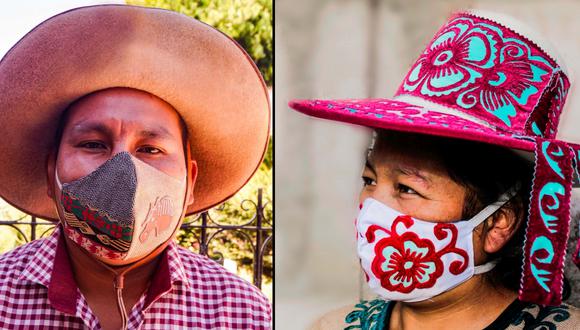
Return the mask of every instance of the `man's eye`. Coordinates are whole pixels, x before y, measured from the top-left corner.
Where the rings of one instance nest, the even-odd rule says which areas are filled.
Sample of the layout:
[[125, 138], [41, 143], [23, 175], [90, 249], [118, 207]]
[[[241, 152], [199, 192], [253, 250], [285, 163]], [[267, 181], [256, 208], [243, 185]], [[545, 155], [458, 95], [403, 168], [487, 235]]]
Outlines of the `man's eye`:
[[101, 142], [89, 141], [90, 142], [86, 142], [79, 144], [79, 147], [89, 149], [106, 149], [106, 146], [102, 143]]
[[376, 185], [376, 181], [371, 178], [363, 176], [362, 178], [363, 182], [363, 185], [365, 186], [369, 186], [373, 185], [372, 186]]
[[158, 148], [150, 146], [143, 146], [145, 147], [141, 147], [136, 151], [150, 154], [159, 154], [163, 152]]
[[403, 184], [398, 184], [397, 187], [397, 191], [400, 193], [405, 194], [409, 194], [418, 195], [418, 193], [416, 191], [409, 187]]

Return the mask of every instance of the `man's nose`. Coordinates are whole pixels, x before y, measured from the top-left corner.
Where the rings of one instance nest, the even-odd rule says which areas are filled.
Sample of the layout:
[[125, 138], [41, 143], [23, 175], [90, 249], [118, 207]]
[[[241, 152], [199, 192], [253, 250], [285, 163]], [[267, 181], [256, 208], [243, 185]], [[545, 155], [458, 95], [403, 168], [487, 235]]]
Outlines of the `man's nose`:
[[111, 148], [111, 152], [110, 157], [111, 159], [120, 153], [124, 152], [128, 152], [129, 154], [134, 155], [134, 151], [131, 146], [128, 142], [129, 141], [121, 140], [119, 141], [115, 141]]

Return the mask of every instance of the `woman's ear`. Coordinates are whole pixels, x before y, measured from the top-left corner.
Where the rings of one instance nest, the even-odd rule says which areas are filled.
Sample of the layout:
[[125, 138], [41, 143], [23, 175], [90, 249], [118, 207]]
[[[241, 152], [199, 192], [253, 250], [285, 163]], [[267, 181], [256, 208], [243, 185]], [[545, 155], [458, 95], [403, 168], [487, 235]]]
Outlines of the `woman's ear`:
[[484, 251], [489, 254], [493, 254], [501, 250], [513, 236], [521, 224], [516, 214], [513, 209], [504, 206], [491, 217], [487, 221], [487, 232], [484, 239], [483, 246]]

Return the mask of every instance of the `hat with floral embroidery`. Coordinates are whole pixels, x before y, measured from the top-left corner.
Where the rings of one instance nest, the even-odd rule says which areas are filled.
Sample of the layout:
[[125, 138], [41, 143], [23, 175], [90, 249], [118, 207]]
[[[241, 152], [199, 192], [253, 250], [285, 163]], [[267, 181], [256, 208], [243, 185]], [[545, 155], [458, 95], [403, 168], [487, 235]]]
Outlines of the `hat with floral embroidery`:
[[[535, 156], [535, 169], [525, 243], [523, 272], [519, 296], [521, 300], [548, 305], [561, 304], [563, 283], [563, 267], [570, 222], [571, 191], [580, 149], [579, 142], [558, 135], [558, 124], [565, 111], [564, 105], [570, 85], [567, 70], [555, 51], [533, 31], [511, 17], [479, 11], [466, 11], [451, 16], [410, 69], [393, 98], [384, 99], [312, 100], [293, 100], [288, 104], [294, 109], [312, 116], [376, 128], [411, 132], [477, 141], [525, 151]], [[580, 244], [573, 259], [580, 266]]]

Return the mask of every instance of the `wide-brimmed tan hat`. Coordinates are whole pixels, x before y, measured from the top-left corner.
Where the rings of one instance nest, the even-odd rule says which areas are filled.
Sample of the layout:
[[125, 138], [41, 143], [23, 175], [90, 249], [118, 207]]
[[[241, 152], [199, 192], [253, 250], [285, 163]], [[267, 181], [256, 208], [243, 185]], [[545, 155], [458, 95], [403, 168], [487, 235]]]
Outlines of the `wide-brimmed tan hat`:
[[112, 87], [129, 87], [149, 92], [168, 102], [177, 110], [188, 126], [192, 154], [198, 165], [199, 171], [195, 191], [195, 202], [188, 210], [188, 214], [199, 212], [221, 203], [240, 189], [250, 178], [259, 166], [268, 142], [270, 118], [268, 92], [259, 72], [245, 51], [234, 41], [214, 28], [186, 16], [168, 10], [121, 5], [100, 5], [74, 9], [55, 16], [41, 23], [18, 42], [4, 57], [0, 63], [0, 122], [2, 129], [0, 144], [0, 195], [9, 203], [30, 214], [49, 219], [58, 219], [54, 203], [47, 195], [47, 158], [55, 143], [56, 131], [63, 112], [72, 102], [89, 93]]

